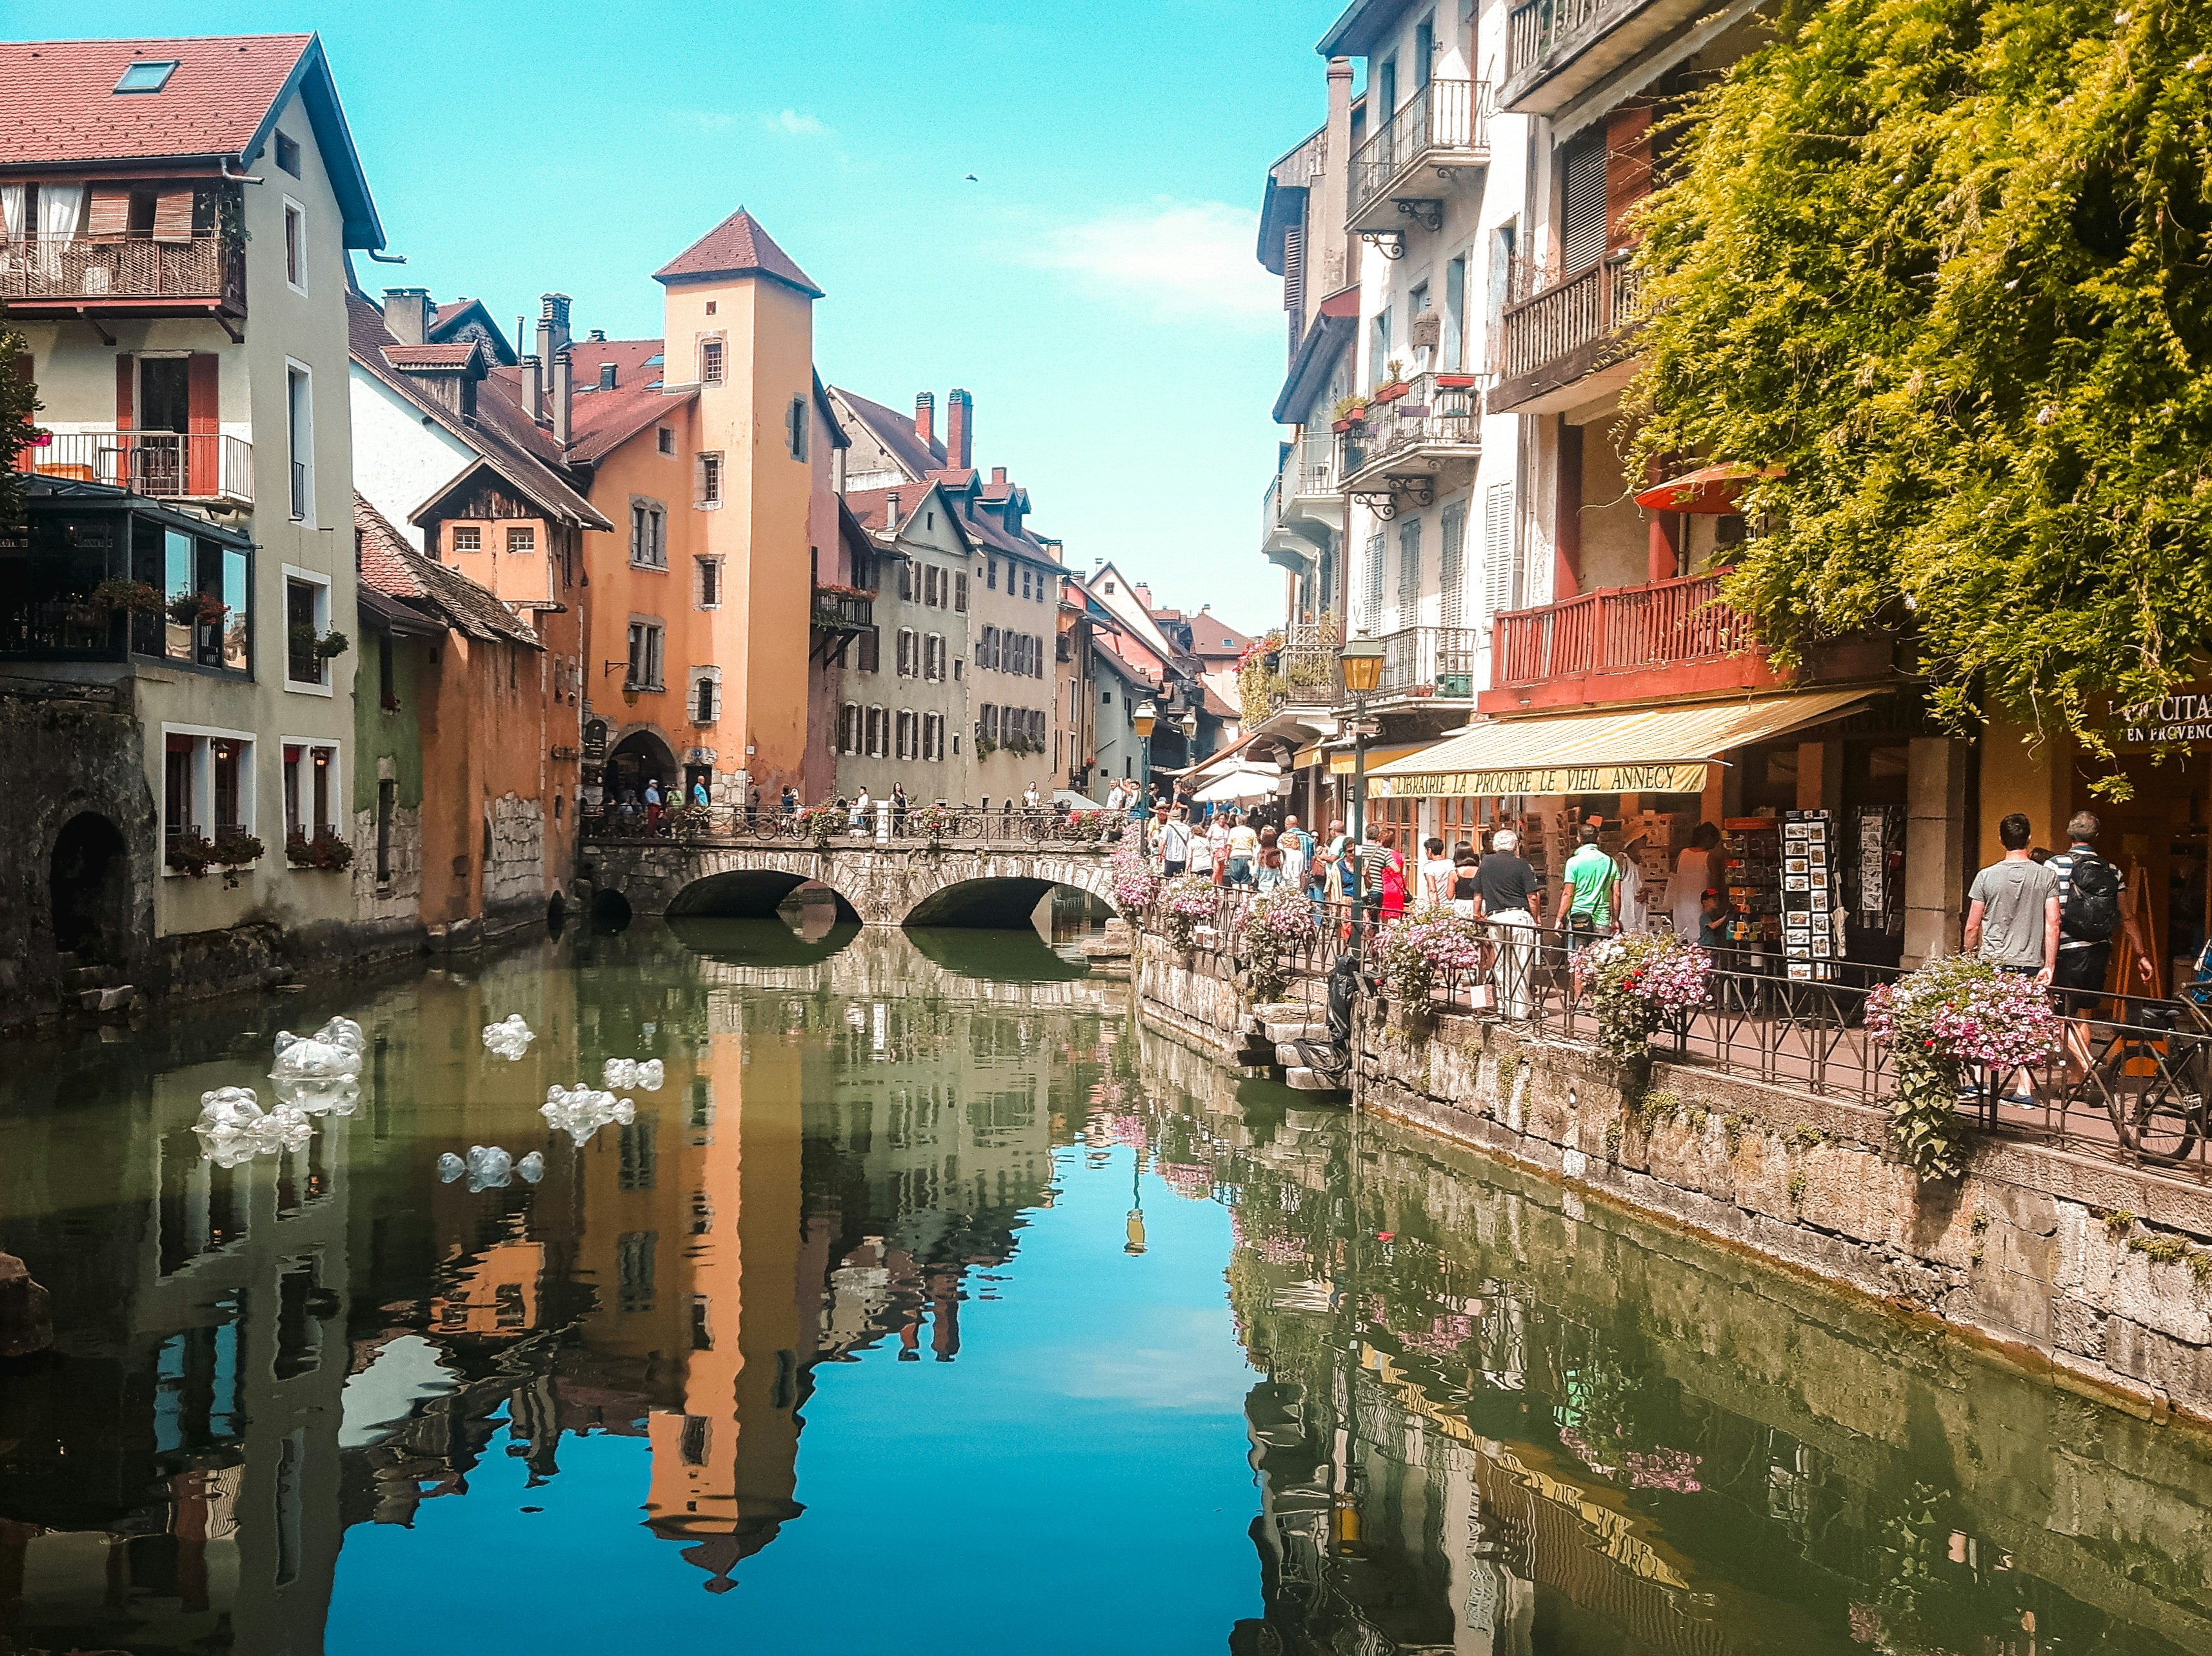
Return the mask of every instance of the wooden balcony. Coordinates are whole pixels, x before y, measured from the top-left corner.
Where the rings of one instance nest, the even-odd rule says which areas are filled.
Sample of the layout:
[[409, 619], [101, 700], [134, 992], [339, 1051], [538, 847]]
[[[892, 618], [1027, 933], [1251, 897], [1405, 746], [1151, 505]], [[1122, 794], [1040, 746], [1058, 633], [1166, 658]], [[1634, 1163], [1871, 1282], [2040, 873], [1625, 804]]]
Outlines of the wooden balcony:
[[1484, 167], [1488, 163], [1487, 121], [1490, 88], [1485, 82], [1460, 80], [1433, 80], [1420, 88], [1353, 153], [1348, 181], [1348, 228], [1354, 234], [1406, 229], [1416, 223], [1440, 229], [1442, 188], [1456, 169]]
[[1498, 89], [1498, 109], [1510, 113], [1553, 114], [1616, 70], [1674, 36], [1709, 10], [1699, 0], [1517, 0], [1508, 12], [1506, 72]]
[[1634, 317], [1642, 275], [1630, 263], [1632, 249], [1621, 249], [1507, 306], [1501, 315], [1495, 381], [1487, 396], [1488, 412], [1559, 412], [1625, 385], [1634, 369], [1626, 337]]
[[1595, 591], [1539, 608], [1500, 613], [1493, 620], [1492, 685], [1479, 698], [1483, 712], [1512, 711], [1528, 705], [1564, 705], [1771, 686], [1780, 682], [1755, 643], [1747, 619], [1720, 600], [1721, 576], [1706, 574], [1638, 587]]
[[852, 634], [866, 631], [872, 624], [872, 594], [855, 589], [834, 587], [817, 587], [813, 591], [812, 624], [815, 629], [827, 632]]
[[149, 317], [210, 314], [243, 316], [246, 306], [244, 247], [235, 239], [210, 230], [171, 241], [134, 238], [30, 239], [0, 241], [0, 299], [16, 320], [121, 314]]
[[251, 507], [254, 497], [252, 443], [226, 434], [101, 429], [50, 434], [45, 443], [23, 448], [17, 456], [17, 470], [29, 473], [126, 488], [150, 497]]

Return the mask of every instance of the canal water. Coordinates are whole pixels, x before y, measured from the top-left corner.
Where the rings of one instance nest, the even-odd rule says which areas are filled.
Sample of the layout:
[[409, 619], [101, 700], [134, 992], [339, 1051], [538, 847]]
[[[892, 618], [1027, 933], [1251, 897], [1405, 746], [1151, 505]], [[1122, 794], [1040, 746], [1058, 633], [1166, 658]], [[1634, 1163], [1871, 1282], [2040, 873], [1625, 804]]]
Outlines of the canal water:
[[[10, 1054], [0, 1087], [0, 1249], [21, 1257], [52, 1296], [52, 1349], [0, 1365], [0, 1651], [1163, 1653], [2159, 1653], [2212, 1650], [2212, 1440], [2053, 1388], [1899, 1321], [1397, 1129], [1231, 1076], [1131, 1021], [1127, 985], [1093, 978], [1038, 938], [701, 921], [562, 939], [382, 988], [324, 990]], [[322, 1118], [305, 1148], [216, 1166], [190, 1129], [207, 1089], [265, 1081], [277, 1025], [311, 1029], [335, 1012], [359, 1020], [368, 1044], [356, 1112]], [[607, 1058], [659, 1059], [665, 1082], [580, 1145], [539, 1117], [547, 1087], [596, 1079]], [[477, 1144], [544, 1156], [543, 1178], [473, 1190], [438, 1165]], [[480, 1027], [520, 1012], [537, 1037], [519, 1062], [487, 1052]]]

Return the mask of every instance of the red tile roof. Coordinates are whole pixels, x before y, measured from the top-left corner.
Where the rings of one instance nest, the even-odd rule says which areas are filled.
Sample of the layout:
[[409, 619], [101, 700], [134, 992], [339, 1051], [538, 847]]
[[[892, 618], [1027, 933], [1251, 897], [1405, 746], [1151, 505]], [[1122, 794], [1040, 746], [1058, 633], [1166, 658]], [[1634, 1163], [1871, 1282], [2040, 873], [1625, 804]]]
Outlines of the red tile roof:
[[355, 507], [361, 578], [376, 589], [480, 640], [499, 637], [532, 648], [543, 648], [538, 635], [488, 589], [416, 550], [356, 491]]
[[662, 283], [758, 273], [782, 282], [814, 298], [823, 293], [791, 258], [780, 248], [752, 216], [742, 207], [653, 274]]
[[[0, 164], [244, 155], [314, 37], [296, 35], [0, 43]], [[118, 94], [114, 85], [132, 62], [175, 60], [179, 66], [159, 93]]]
[[474, 340], [457, 343], [415, 344], [396, 344], [383, 347], [382, 355], [393, 367], [403, 369], [429, 368], [465, 368], [479, 356], [482, 349]]
[[359, 577], [363, 583], [392, 598], [412, 599], [424, 597], [426, 590], [405, 555], [414, 550], [403, 535], [356, 490], [354, 498]]
[[904, 414], [842, 387], [832, 387], [833, 395], [842, 401], [856, 421], [890, 453], [896, 464], [912, 476], [920, 478], [943, 467], [948, 457], [940, 441], [924, 445], [915, 430], [912, 414]]

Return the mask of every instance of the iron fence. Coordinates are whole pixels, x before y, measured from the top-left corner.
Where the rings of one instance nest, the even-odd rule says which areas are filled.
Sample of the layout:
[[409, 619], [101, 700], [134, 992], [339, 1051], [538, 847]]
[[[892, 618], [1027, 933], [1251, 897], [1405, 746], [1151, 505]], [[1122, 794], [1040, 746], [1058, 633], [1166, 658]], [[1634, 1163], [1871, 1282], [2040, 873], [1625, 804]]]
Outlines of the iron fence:
[[580, 831], [586, 840], [673, 842], [720, 844], [810, 844], [827, 848], [860, 848], [881, 842], [905, 847], [950, 843], [1015, 845], [1106, 846], [1119, 843], [1128, 819], [1126, 812], [908, 806], [879, 813], [872, 808], [860, 819], [835, 807], [808, 807], [787, 813], [771, 804], [755, 809], [729, 805], [647, 807], [626, 803], [584, 808], [579, 812]]

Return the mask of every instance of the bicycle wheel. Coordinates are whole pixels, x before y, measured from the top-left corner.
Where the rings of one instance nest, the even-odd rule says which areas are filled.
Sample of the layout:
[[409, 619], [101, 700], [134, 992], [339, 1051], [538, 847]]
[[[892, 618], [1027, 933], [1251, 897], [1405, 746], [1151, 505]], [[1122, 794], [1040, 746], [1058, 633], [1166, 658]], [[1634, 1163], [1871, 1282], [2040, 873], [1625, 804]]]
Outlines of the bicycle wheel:
[[2189, 1073], [2197, 1066], [2185, 1060], [2178, 1075], [2170, 1055], [2158, 1064], [2156, 1074], [2145, 1077], [2135, 1099], [2131, 1145], [2146, 1160], [2171, 1165], [2188, 1159], [2203, 1134], [2205, 1103], [2201, 1077]]

